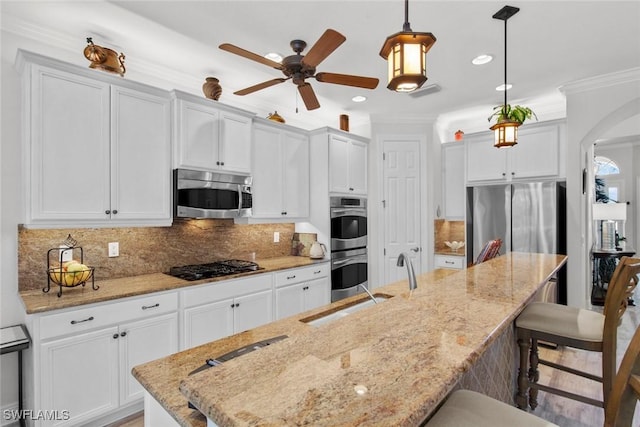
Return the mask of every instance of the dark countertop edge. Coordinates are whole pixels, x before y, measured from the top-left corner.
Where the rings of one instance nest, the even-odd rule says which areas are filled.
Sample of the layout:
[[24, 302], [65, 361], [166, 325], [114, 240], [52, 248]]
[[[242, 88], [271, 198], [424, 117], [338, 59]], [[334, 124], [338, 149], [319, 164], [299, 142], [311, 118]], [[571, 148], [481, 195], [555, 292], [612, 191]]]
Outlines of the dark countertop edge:
[[[46, 296], [41, 289], [35, 290], [19, 291], [18, 293], [23, 303], [25, 311], [28, 315], [69, 308], [116, 300], [188, 287], [230, 280], [294, 268], [301, 268], [330, 262], [330, 258], [318, 259], [300, 256], [284, 256], [261, 260], [257, 263], [262, 267], [261, 262], [267, 265], [281, 261], [284, 265], [264, 267], [259, 270], [212, 278], [190, 281], [166, 275], [171, 281], [161, 286], [152, 286], [144, 290], [128, 291], [123, 287], [123, 292], [116, 294], [98, 294], [99, 289], [84, 301], [72, 300], [63, 300], [64, 294], [56, 300], [55, 306], [40, 306], [34, 307], [26, 303], [25, 297], [35, 297], [39, 295]], [[159, 274], [166, 274], [162, 272], [97, 281], [96, 285], [101, 286], [133, 279], [138, 280], [152, 279]], [[301, 264], [295, 263], [287, 264], [283, 260], [290, 257], [300, 258]], [[56, 294], [59, 286], [52, 287], [49, 293]], [[306, 264], [303, 259], [308, 261]]]

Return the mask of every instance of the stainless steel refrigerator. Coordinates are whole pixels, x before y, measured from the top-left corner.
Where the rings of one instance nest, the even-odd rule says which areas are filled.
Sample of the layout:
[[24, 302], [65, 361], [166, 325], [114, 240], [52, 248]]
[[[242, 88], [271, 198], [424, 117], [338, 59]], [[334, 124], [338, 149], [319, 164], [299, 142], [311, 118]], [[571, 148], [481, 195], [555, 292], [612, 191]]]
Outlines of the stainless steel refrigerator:
[[[534, 182], [509, 184], [467, 187], [467, 263], [474, 262], [485, 243], [496, 238], [502, 239], [503, 243], [500, 254], [512, 251], [556, 254], [566, 254], [566, 186], [564, 182]], [[566, 303], [566, 282], [563, 269], [558, 278], [557, 302]]]

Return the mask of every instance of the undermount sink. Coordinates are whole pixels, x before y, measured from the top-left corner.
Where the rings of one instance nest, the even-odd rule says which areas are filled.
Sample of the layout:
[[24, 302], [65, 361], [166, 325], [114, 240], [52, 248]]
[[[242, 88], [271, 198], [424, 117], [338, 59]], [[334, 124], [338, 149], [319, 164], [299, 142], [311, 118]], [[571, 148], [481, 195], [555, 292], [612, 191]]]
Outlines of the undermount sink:
[[[299, 320], [311, 326], [319, 327], [318, 326], [334, 321], [371, 306], [375, 305], [372, 299], [366, 296], [343, 306], [337, 307]], [[373, 295], [377, 303], [382, 302], [392, 297], [391, 295], [383, 294], [375, 294]]]

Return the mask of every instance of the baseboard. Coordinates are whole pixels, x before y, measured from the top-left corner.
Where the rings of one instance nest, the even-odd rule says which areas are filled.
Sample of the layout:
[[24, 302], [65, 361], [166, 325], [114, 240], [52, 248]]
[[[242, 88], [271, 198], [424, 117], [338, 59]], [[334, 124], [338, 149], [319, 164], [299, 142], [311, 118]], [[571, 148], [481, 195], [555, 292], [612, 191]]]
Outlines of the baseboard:
[[2, 407], [2, 415], [0, 421], [0, 427], [19, 427], [19, 420], [13, 418], [13, 414], [17, 414], [19, 410], [19, 405], [17, 401], [6, 405]]

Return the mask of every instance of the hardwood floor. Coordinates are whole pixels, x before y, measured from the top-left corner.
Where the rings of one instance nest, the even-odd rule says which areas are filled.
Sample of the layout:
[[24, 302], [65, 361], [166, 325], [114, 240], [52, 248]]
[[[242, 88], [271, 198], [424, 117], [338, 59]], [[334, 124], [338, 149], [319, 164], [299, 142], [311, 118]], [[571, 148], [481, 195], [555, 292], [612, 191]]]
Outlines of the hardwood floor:
[[[604, 413], [603, 409], [540, 391], [538, 398], [539, 406], [531, 413], [563, 427], [595, 427], [602, 426], [604, 421]], [[601, 354], [568, 348], [552, 349], [540, 347], [541, 356], [549, 360], [571, 365], [599, 375], [601, 367]], [[545, 366], [540, 366], [540, 382], [549, 383], [557, 387], [589, 395], [595, 398], [602, 399], [601, 384], [551, 369]], [[640, 325], [640, 307], [628, 307], [623, 317], [618, 333], [618, 363], [619, 363], [635, 331]], [[144, 427], [143, 413], [139, 413], [122, 420], [107, 427]], [[640, 426], [640, 404], [636, 408], [635, 419]]]

